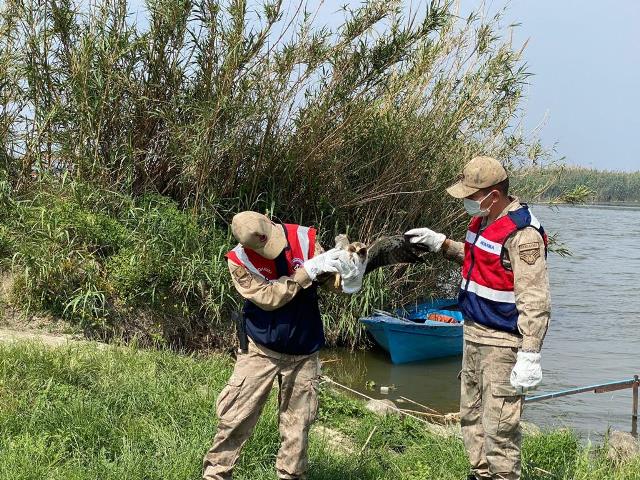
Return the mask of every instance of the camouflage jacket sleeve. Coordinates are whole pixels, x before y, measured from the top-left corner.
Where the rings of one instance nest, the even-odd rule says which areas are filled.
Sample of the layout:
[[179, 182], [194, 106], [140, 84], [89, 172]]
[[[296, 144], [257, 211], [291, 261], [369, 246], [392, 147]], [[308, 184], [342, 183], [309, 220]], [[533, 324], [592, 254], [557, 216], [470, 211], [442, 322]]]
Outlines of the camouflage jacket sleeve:
[[464, 243], [451, 240], [447, 239], [442, 247], [442, 252], [444, 257], [461, 265], [463, 264], [464, 260]]
[[[292, 276], [283, 276], [274, 281], [268, 281], [262, 277], [247, 270], [244, 266], [228, 261], [228, 266], [234, 286], [240, 295], [264, 310], [269, 311], [282, 307], [292, 299], [301, 289], [311, 287], [312, 281], [304, 268], [298, 268]], [[320, 286], [335, 291], [340, 291], [340, 277], [335, 274], [326, 274], [320, 282]], [[316, 243], [316, 254], [323, 253], [323, 248]]]
[[548, 274], [543, 241], [538, 231], [532, 228], [526, 228], [516, 233], [505, 245], [508, 256], [504, 261], [514, 272], [514, 288], [516, 304], [519, 315], [518, 328], [523, 338], [522, 348], [524, 351], [539, 352], [549, 325], [551, 307]]

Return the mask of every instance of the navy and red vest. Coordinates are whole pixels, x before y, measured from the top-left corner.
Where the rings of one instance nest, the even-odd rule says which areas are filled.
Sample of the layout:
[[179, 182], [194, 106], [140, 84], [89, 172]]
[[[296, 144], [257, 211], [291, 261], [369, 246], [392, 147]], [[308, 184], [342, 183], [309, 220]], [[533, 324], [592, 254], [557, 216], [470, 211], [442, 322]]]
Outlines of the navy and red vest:
[[[247, 334], [255, 342], [277, 352], [294, 355], [307, 355], [315, 352], [324, 346], [324, 331], [318, 303], [317, 287], [314, 283], [311, 287], [300, 290], [288, 303], [272, 311], [264, 310], [250, 301], [245, 299], [243, 310]], [[305, 261], [314, 256], [316, 239], [316, 229], [292, 224], [283, 224], [287, 239], [287, 246], [275, 260], [266, 259], [251, 249], [238, 245], [226, 255], [231, 262], [244, 267], [250, 272], [257, 275], [270, 282], [284, 276], [291, 276]]]
[[541, 234], [545, 247], [546, 256], [548, 241], [547, 236], [539, 221], [531, 213], [527, 205], [523, 204], [521, 208], [517, 209], [498, 219], [481, 231], [482, 217], [474, 217], [469, 224], [465, 242], [465, 255], [462, 270], [462, 282], [459, 294], [459, 306], [465, 318], [497, 330], [514, 333], [518, 333], [518, 313], [515, 300], [513, 271], [504, 266], [506, 250], [503, 245], [517, 231], [530, 227], [534, 228]]

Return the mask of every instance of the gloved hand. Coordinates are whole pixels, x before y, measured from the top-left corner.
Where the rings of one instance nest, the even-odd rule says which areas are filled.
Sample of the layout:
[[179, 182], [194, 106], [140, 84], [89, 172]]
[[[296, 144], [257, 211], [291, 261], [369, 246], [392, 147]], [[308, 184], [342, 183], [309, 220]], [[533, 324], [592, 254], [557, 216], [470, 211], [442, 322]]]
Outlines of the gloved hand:
[[416, 228], [405, 232], [405, 238], [409, 237], [409, 242], [413, 244], [421, 244], [427, 246], [431, 252], [439, 252], [446, 238], [444, 234], [436, 232], [428, 228]]
[[541, 357], [540, 353], [527, 352], [519, 351], [517, 354], [517, 361], [511, 373], [510, 380], [511, 385], [517, 389], [525, 389], [532, 388], [538, 385], [542, 380]]
[[341, 276], [341, 286], [344, 293], [350, 294], [358, 292], [361, 288], [364, 274], [366, 269], [366, 261], [363, 262], [355, 255], [344, 252], [348, 254], [345, 260], [341, 261], [341, 265], [338, 271]]
[[337, 273], [339, 273], [342, 278], [352, 278], [358, 275], [358, 271], [357, 267], [350, 253], [347, 250], [341, 249], [340, 250], [337, 255], [340, 263]]
[[316, 280], [317, 276], [323, 273], [337, 273], [341, 263], [342, 250], [334, 248], [316, 256], [304, 262], [302, 266], [312, 280]]

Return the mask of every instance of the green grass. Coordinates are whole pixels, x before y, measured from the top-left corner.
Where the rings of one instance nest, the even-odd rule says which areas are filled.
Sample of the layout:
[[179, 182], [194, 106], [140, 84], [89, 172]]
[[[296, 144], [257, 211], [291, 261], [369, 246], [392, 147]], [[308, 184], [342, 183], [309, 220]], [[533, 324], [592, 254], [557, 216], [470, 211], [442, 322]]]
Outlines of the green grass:
[[[0, 479], [115, 479], [183, 480], [200, 478], [201, 458], [209, 447], [215, 431], [214, 401], [231, 370], [232, 361], [223, 355], [201, 358], [160, 351], [113, 347], [98, 349], [91, 345], [79, 345], [53, 349], [33, 344], [0, 345]], [[468, 467], [460, 439], [431, 436], [420, 424], [391, 417], [380, 419], [365, 411], [361, 403], [329, 390], [323, 390], [318, 424], [341, 432], [350, 439], [354, 452], [350, 454], [332, 447], [316, 432], [312, 433], [310, 453], [310, 480], [359, 479], [464, 479]], [[619, 467], [608, 463], [597, 450], [585, 449], [570, 431], [557, 431], [525, 439], [523, 458], [525, 465], [524, 479], [640, 479], [640, 460]], [[235, 479], [275, 479], [273, 467], [278, 446], [275, 397], [271, 397], [254, 435], [245, 447]], [[376, 430], [364, 452], [358, 454], [374, 426]]]

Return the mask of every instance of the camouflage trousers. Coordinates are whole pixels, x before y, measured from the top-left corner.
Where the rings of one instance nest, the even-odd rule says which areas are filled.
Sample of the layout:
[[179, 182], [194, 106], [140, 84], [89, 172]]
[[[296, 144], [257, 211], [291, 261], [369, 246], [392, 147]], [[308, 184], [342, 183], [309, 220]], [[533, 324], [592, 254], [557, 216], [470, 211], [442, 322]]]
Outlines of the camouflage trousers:
[[523, 407], [523, 397], [516, 394], [516, 390], [510, 385], [510, 375], [517, 358], [517, 348], [477, 344], [465, 340], [461, 381], [461, 400], [460, 411], [463, 439], [473, 472], [478, 479], [519, 480], [521, 473], [520, 449], [522, 436], [520, 425], [520, 419]]
[[227, 480], [232, 478], [232, 472], [243, 446], [252, 433], [276, 379], [279, 384], [279, 428], [281, 443], [276, 462], [276, 468], [279, 479], [304, 479], [308, 462], [307, 454], [309, 429], [316, 416], [318, 403], [317, 390], [320, 373], [319, 353], [304, 356], [281, 354], [251, 342], [247, 353], [239, 354], [233, 373], [217, 399], [216, 410], [219, 422], [213, 445], [204, 458], [203, 480]]

